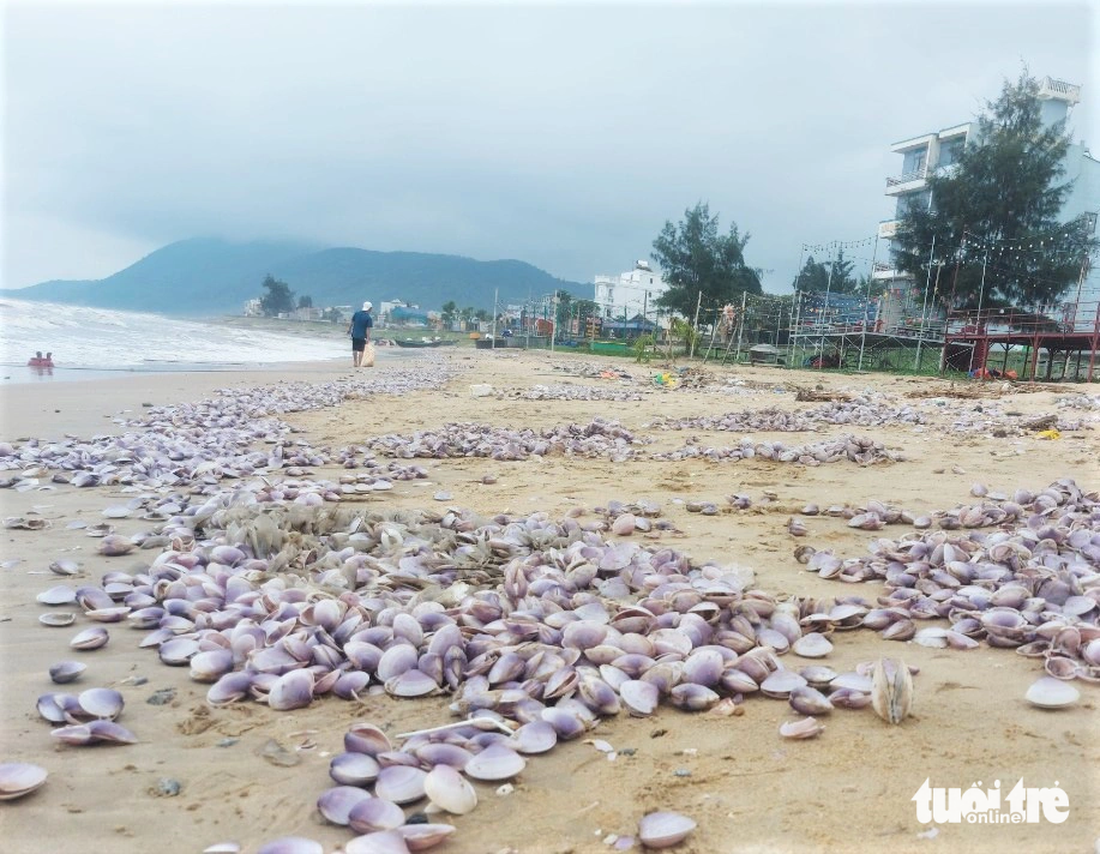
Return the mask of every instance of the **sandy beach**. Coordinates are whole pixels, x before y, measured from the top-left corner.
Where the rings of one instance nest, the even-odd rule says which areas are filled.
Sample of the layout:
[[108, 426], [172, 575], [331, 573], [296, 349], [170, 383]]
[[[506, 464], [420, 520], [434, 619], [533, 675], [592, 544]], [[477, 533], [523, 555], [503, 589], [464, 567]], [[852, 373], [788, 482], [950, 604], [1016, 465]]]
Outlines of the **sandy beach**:
[[[393, 481], [393, 489], [340, 496], [349, 511], [468, 509], [486, 518], [503, 514], [598, 522], [610, 502], [651, 501], [668, 526], [613, 539], [685, 553], [695, 567], [706, 564], [752, 570], [755, 588], [777, 599], [861, 596], [873, 605], [885, 589], [880, 581], [852, 584], [820, 578], [794, 557], [798, 546], [829, 549], [840, 558], [865, 557], [874, 540], [914, 534], [911, 524], [859, 530], [841, 516], [799, 516], [805, 505], [862, 507], [875, 500], [918, 516], [976, 503], [975, 483], [1010, 496], [1070, 477], [1087, 493], [1100, 489], [1100, 411], [1095, 386], [985, 385], [882, 375], [849, 376], [763, 368], [696, 366], [673, 387], [652, 382], [666, 367], [570, 354], [452, 348], [417, 361], [385, 354], [373, 371], [353, 372], [345, 362], [307, 364], [278, 371], [143, 375], [83, 383], [4, 386], [2, 443], [126, 433], [151, 410], [266, 386], [292, 397], [298, 383], [352, 388], [338, 403], [276, 416], [294, 431], [280, 442], [288, 450], [313, 448], [329, 459], [386, 434], [408, 435], [458, 421], [532, 431], [611, 418], [641, 441], [627, 460], [534, 454], [516, 462], [478, 457], [402, 459], [425, 470], [427, 478]], [[779, 724], [799, 717], [784, 700], [748, 694], [733, 714], [679, 711], [665, 702], [653, 717], [610, 716], [585, 735], [529, 760], [506, 794], [479, 782], [477, 810], [446, 820], [458, 830], [436, 850], [453, 854], [582, 854], [612, 851], [648, 811], [669, 810], [689, 816], [699, 825], [676, 852], [1093, 852], [1100, 843], [1100, 685], [1073, 680], [1082, 697], [1067, 709], [1043, 710], [1024, 701], [1025, 691], [1043, 674], [1041, 661], [981, 642], [975, 649], [932, 648], [861, 629], [832, 632], [833, 651], [822, 661], [779, 656], [790, 670], [821, 662], [839, 672], [888, 655], [916, 668], [912, 714], [895, 727], [865, 709], [831, 711], [816, 739], [780, 738]], [[71, 651], [68, 640], [94, 623], [79, 613], [72, 627], [40, 626], [38, 593], [56, 585], [99, 585], [105, 572], [141, 573], [161, 551], [141, 548], [113, 558], [97, 554], [98, 541], [70, 523], [102, 524], [102, 510], [155, 492], [116, 484], [81, 488], [51, 481], [54, 470], [25, 463], [0, 475], [35, 479], [27, 488], [0, 489], [1, 517], [48, 520], [46, 530], [3, 529], [0, 553], [0, 761], [32, 762], [50, 772], [45, 786], [24, 798], [0, 803], [0, 848], [7, 852], [196, 852], [228, 840], [250, 853], [279, 836], [303, 836], [337, 852], [356, 834], [322, 819], [315, 806], [350, 723], [371, 721], [391, 735], [454, 721], [447, 694], [404, 701], [373, 692], [351, 701], [325, 695], [303, 709], [278, 713], [253, 700], [215, 708], [206, 703], [207, 685], [191, 680], [188, 667], [167, 667], [125, 621], [108, 624], [111, 642], [92, 652]], [[863, 466], [846, 460], [815, 466], [767, 460], [658, 459], [686, 448], [734, 447], [746, 434], [695, 426], [661, 430], [662, 421], [776, 408], [805, 414], [829, 401], [866, 396], [866, 410], [910, 413], [873, 426], [816, 422], [811, 432], [749, 432], [754, 440], [804, 445], [856, 434], [901, 458]], [[1021, 777], [1029, 787], [1061, 787], [1070, 799], [1068, 819], [1010, 825], [920, 824], [911, 798], [928, 778], [935, 787], [1011, 788]], [[112, 687], [126, 699], [120, 722], [137, 736], [137, 743], [80, 747], [60, 744], [34, 707], [40, 694]], [[395, 394], [354, 391], [355, 383], [407, 369], [450, 372], [444, 385]], [[261, 473], [271, 484], [287, 479], [337, 482], [357, 471], [334, 462]], [[47, 669], [65, 658], [88, 665], [78, 682], [53, 686]], [[235, 480], [210, 478], [162, 489], [159, 496], [230, 487]], [[155, 529], [158, 523], [135, 516], [108, 520], [126, 538]], [[78, 575], [59, 578], [48, 566], [61, 558], [79, 562]], [[1037, 418], [1057, 415], [1060, 438], [1041, 438]], [[802, 538], [788, 533], [792, 516], [809, 530]], [[614, 761], [590, 742], [598, 738], [614, 748]], [[740, 510], [728, 496], [747, 495], [751, 506]], [[475, 383], [493, 387], [486, 397], [470, 393]], [[599, 377], [600, 367], [627, 375]], [[715, 513], [692, 512], [709, 501]], [[523, 397], [542, 385], [542, 399]]]

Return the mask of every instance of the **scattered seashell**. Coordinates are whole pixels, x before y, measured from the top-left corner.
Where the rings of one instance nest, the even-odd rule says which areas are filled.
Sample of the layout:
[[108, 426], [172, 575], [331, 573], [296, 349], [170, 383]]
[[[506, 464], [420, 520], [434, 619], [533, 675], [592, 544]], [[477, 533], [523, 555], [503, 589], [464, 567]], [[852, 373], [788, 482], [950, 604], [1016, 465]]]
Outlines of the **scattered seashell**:
[[780, 725], [779, 730], [780, 735], [786, 738], [795, 739], [807, 739], [815, 737], [821, 733], [825, 728], [822, 724], [812, 717], [807, 717], [797, 721], [788, 721]]
[[881, 657], [875, 665], [871, 694], [872, 707], [879, 717], [891, 724], [899, 724], [910, 712], [913, 700], [913, 684], [909, 669], [903, 662]]
[[1049, 676], [1043, 676], [1030, 686], [1025, 695], [1025, 699], [1032, 704], [1041, 708], [1052, 709], [1063, 708], [1074, 704], [1080, 697], [1080, 693], [1077, 688], [1065, 681]]
[[39, 766], [29, 763], [12, 762], [0, 764], [0, 800], [14, 800], [25, 796], [35, 791], [45, 784], [48, 775], [47, 771]]
[[645, 847], [659, 849], [672, 847], [683, 841], [697, 826], [695, 821], [681, 814], [673, 812], [654, 812], [646, 815], [639, 822], [638, 838]]

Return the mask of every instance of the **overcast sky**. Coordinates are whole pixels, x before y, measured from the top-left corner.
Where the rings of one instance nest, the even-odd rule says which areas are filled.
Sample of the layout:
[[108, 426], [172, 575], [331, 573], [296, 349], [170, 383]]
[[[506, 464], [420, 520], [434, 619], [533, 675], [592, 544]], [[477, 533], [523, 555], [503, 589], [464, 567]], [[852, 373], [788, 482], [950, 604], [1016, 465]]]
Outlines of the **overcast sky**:
[[[1087, 3], [857, 4], [830, 3], [593, 4], [560, 2], [543, 5], [340, 5], [316, 7], [264, 4], [7, 5], [4, 17], [3, 285], [15, 288], [54, 278], [101, 278], [166, 243], [193, 236], [292, 237], [372, 249], [443, 252], [483, 259], [518, 258], [576, 282], [628, 269], [636, 258], [648, 258], [657, 232], [699, 200], [752, 235], [745, 254], [772, 292], [788, 291], [804, 244], [869, 237], [893, 207], [883, 193], [887, 176], [902, 171], [890, 143], [972, 119], [1026, 61], [1033, 73], [1085, 84], [1072, 126], [1100, 152], [1100, 76], [1095, 49], [1100, 28]], [[870, 247], [857, 253], [857, 270], [867, 269]]]

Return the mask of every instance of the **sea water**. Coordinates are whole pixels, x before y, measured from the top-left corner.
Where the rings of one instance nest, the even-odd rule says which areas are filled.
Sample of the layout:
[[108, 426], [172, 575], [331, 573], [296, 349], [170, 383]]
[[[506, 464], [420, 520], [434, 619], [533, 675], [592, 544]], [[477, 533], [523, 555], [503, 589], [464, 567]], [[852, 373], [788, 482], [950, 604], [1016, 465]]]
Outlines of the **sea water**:
[[304, 329], [298, 334], [227, 326], [216, 322], [184, 320], [153, 314], [7, 299], [0, 302], [0, 380], [5, 383], [39, 381], [47, 374], [27, 368], [27, 361], [38, 351], [51, 352], [55, 368], [49, 376], [54, 379], [82, 379], [123, 371], [163, 371], [249, 369], [277, 363], [316, 361], [351, 357], [349, 340], [312, 334]]

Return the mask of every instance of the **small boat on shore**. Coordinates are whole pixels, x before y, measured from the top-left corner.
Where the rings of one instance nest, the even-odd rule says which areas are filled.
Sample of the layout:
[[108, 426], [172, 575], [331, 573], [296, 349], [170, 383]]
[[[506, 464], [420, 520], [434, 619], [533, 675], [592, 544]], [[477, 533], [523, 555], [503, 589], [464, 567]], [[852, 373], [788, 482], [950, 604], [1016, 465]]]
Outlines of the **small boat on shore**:
[[42, 368], [51, 368], [55, 366], [52, 359], [52, 352], [43, 357], [41, 352], [36, 352], [35, 356], [30, 358], [27, 363], [27, 367]]

